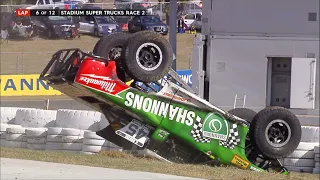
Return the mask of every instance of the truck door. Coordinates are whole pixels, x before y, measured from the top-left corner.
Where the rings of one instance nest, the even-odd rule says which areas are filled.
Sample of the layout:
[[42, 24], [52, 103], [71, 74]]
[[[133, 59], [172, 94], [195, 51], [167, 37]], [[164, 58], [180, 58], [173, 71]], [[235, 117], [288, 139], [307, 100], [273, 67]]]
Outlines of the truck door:
[[86, 27], [88, 23], [85, 18], [86, 16], [85, 17], [81, 16], [80, 15], [79, 28], [79, 32], [84, 33], [88, 33], [86, 29]]

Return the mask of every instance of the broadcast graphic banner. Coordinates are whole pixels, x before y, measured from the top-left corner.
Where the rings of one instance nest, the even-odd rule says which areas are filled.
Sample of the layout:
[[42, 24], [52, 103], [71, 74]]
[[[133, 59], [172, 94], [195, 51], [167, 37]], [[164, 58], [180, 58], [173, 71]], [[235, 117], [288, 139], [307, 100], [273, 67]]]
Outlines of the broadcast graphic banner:
[[48, 86], [46, 82], [39, 79], [39, 74], [32, 74], [28, 75], [0, 75], [0, 96], [32, 96], [53, 95], [62, 95], [62, 93], [58, 91], [53, 89], [52, 87]]
[[146, 16], [148, 11], [144, 10], [134, 10], [104, 9], [61, 9], [63, 10], [57, 9], [17, 9], [16, 12], [16, 16]]

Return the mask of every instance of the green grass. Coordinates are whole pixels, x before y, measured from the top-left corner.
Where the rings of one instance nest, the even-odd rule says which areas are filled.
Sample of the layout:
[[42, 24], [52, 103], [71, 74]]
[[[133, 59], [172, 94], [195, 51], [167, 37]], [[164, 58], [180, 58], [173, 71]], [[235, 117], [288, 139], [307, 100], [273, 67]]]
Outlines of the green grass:
[[315, 174], [297, 173], [292, 172], [290, 175], [284, 175], [265, 172], [258, 172], [247, 170], [243, 170], [232, 167], [213, 167], [202, 165], [172, 164], [148, 158], [138, 158], [124, 153], [112, 151], [106, 151], [96, 155], [88, 155], [60, 152], [40, 151], [25, 149], [0, 147], [0, 157], [7, 158], [21, 159], [42, 161], [69, 164], [84, 165], [88, 166], [121, 169], [136, 171], [140, 171], [160, 173], [201, 178], [225, 180], [276, 180], [305, 180], [303, 179], [312, 180], [318, 180], [319, 176]]

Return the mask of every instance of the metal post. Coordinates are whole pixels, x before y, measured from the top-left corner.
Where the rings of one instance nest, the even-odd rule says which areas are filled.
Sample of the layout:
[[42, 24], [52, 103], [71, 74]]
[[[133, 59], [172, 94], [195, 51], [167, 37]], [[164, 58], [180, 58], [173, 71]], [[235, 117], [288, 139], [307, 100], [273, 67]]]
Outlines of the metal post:
[[[177, 13], [178, 5], [177, 0], [170, 0], [170, 9], [169, 24], [170, 28], [169, 29], [169, 41], [172, 47], [173, 52], [174, 56], [175, 57], [176, 57], [176, 51], [177, 33], [177, 29], [176, 25], [177, 21]], [[176, 70], [176, 58], [173, 59], [172, 69]]]
[[45, 101], [44, 110], [48, 110], [49, 108], [49, 99], [45, 99]]
[[163, 14], [163, 6], [164, 2], [163, 4], [164, 1], [161, 1], [161, 3], [159, 3], [160, 7], [160, 13], [161, 11], [160, 16], [161, 18], [159, 19], [163, 20], [164, 19], [163, 16], [164, 12]]
[[24, 74], [24, 53], [22, 51], [22, 58], [21, 62], [22, 60], [21, 64], [22, 68], [21, 66], [22, 70], [22, 73], [20, 74]]
[[16, 74], [19, 74], [19, 56], [17, 56], [16, 59]]

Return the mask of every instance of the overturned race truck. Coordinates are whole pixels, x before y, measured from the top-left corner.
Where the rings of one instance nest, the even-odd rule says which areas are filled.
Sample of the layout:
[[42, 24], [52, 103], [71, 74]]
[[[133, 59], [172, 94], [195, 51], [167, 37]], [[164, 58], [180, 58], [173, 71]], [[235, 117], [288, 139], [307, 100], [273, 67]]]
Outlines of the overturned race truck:
[[66, 49], [60, 50], [53, 55], [51, 60], [40, 75], [40, 79], [45, 80], [49, 85], [76, 100], [104, 114], [111, 124], [96, 134], [121, 147], [132, 147], [132, 145], [141, 149], [148, 149], [169, 162], [200, 164], [213, 164], [217, 161], [222, 164], [231, 165], [244, 169], [249, 169], [257, 171], [274, 171], [285, 174], [289, 173], [287, 169], [283, 167], [279, 159], [288, 156], [297, 148], [301, 138], [301, 126], [296, 116], [287, 109], [280, 107], [268, 107], [256, 113], [252, 110], [244, 108], [236, 108], [227, 112], [198, 97], [192, 90], [177, 74], [171, 67], [173, 60], [173, 54], [170, 44], [163, 36], [151, 31], [143, 31], [132, 34], [124, 33], [116, 33], [101, 38], [97, 43], [91, 53], [86, 53], [78, 49]]

